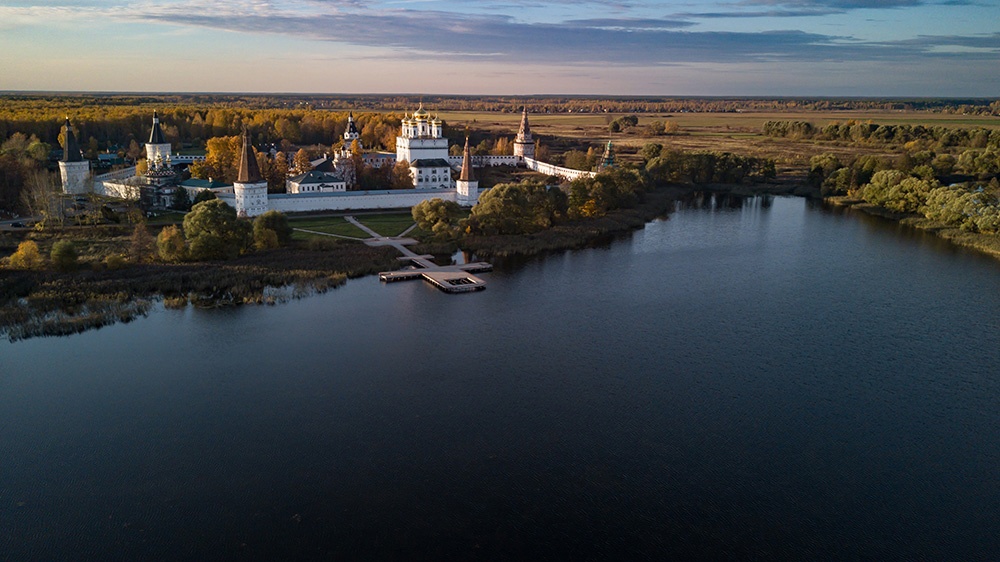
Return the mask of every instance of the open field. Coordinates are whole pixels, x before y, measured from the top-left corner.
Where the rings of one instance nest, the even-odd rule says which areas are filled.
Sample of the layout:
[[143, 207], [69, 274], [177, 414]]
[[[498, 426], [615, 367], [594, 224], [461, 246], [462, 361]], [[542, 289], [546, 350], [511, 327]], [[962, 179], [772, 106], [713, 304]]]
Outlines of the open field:
[[[842, 142], [768, 137], [761, 134], [762, 125], [768, 121], [805, 121], [821, 127], [829, 123], [853, 120], [895, 125], [902, 124], [970, 128], [975, 127], [1000, 128], [1000, 118], [994, 116], [960, 115], [924, 112], [877, 111], [784, 111], [778, 112], [639, 114], [639, 125], [625, 132], [609, 133], [607, 124], [624, 114], [618, 113], [596, 114], [529, 114], [533, 135], [555, 155], [572, 149], [585, 150], [590, 147], [600, 150], [609, 139], [614, 143], [618, 157], [624, 161], [639, 161], [637, 150], [647, 143], [659, 143], [668, 148], [689, 151], [726, 151], [750, 156], [775, 158], [780, 175], [785, 167], [803, 167], [813, 155], [829, 152], [844, 156], [862, 153], [875, 154], [897, 154], [892, 148], [849, 146]], [[467, 127], [484, 131], [491, 135], [513, 137], [517, 131], [521, 116], [516, 113], [464, 112], [441, 112], [441, 116], [453, 130]], [[656, 120], [675, 122], [679, 128], [677, 134], [653, 136], [647, 133], [646, 126]]]

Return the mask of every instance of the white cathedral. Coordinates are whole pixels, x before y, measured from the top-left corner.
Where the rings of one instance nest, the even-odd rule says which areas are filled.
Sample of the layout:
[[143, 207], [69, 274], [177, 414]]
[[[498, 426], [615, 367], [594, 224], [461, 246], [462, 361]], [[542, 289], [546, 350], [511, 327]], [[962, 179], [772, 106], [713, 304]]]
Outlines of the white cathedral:
[[[163, 205], [175, 188], [193, 191], [209, 189], [236, 209], [240, 216], [253, 217], [270, 210], [293, 212], [405, 208], [433, 198], [453, 201], [469, 208], [477, 203], [480, 192], [472, 166], [517, 165], [568, 179], [594, 174], [534, 161], [535, 144], [529, 128], [527, 110], [523, 110], [519, 131], [515, 139], [513, 156], [471, 156], [467, 137], [462, 157], [449, 156], [448, 139], [443, 136], [443, 122], [426, 111], [422, 105], [412, 114], [404, 116], [394, 155], [378, 153], [364, 156], [365, 162], [376, 165], [393, 165], [404, 161], [408, 163], [413, 181], [413, 189], [364, 191], [346, 191], [344, 175], [350, 173], [345, 164], [354, 140], [360, 148], [360, 136], [351, 113], [344, 136], [345, 147], [332, 161], [332, 171], [306, 174], [288, 180], [288, 192], [283, 194], [267, 194], [267, 182], [262, 178], [248, 132], [244, 131], [238, 176], [233, 186], [193, 185], [177, 183], [172, 163], [189, 162], [197, 158], [173, 156], [160, 126], [158, 115], [154, 112], [149, 142], [145, 146], [149, 169], [143, 174], [137, 174], [135, 167], [94, 177], [92, 190], [99, 194], [128, 199], [140, 199], [144, 189], [155, 193], [154, 200]], [[91, 189], [89, 162], [83, 159], [67, 117], [63, 159], [59, 164], [64, 192], [82, 193]], [[453, 180], [452, 171], [457, 172], [458, 178]]]

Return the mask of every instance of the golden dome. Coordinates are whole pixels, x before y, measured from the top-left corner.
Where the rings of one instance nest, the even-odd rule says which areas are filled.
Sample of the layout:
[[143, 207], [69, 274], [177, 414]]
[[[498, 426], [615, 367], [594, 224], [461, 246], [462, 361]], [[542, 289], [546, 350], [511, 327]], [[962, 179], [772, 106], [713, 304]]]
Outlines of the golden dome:
[[417, 111], [413, 114], [413, 118], [426, 120], [429, 116], [429, 113], [423, 109], [422, 102]]

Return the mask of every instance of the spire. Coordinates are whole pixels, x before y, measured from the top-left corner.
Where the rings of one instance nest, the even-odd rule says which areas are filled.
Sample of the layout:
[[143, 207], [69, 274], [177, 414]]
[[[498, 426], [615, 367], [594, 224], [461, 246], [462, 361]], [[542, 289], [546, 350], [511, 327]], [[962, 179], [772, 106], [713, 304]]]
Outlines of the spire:
[[81, 152], [75, 136], [72, 130], [68, 115], [65, 121], [65, 130], [63, 162], [78, 162], [82, 161]]
[[614, 168], [614, 156], [613, 151], [612, 142], [609, 140], [606, 146], [600, 162], [598, 166], [598, 172], [609, 168]]
[[529, 128], [528, 117], [526, 106], [523, 106], [522, 119], [521, 118], [520, 128], [517, 137], [519, 140], [526, 141], [530, 141], [531, 137], [530, 126]]
[[261, 175], [255, 154], [250, 139], [250, 134], [248, 129], [244, 128], [243, 135], [243, 146], [241, 152], [241, 158], [236, 182], [246, 184], [258, 183], [262, 181]]
[[154, 109], [153, 122], [149, 142], [149, 144], [166, 144], [167, 142], [160, 126], [158, 115]]
[[475, 177], [473, 172], [469, 142], [469, 138], [467, 135], [463, 155], [463, 160], [461, 173], [458, 181], [464, 181], [468, 182], [475, 181]]

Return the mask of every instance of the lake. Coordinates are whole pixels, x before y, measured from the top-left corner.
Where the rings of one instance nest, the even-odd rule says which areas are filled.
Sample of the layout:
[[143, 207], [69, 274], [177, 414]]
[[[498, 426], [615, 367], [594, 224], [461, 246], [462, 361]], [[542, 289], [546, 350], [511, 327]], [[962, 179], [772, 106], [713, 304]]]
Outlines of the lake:
[[360, 559], [385, 560], [787, 559], [988, 560], [1000, 556], [1000, 263], [890, 222], [793, 198], [706, 197], [685, 202], [668, 218], [597, 248], [498, 264], [481, 293], [448, 296], [420, 281], [384, 285], [371, 276], [328, 293], [280, 305], [209, 310], [154, 310], [147, 318], [68, 337], [0, 342], [0, 560]]

